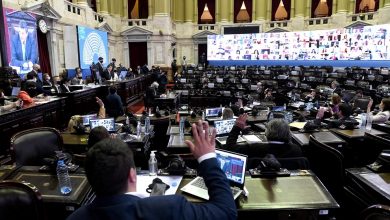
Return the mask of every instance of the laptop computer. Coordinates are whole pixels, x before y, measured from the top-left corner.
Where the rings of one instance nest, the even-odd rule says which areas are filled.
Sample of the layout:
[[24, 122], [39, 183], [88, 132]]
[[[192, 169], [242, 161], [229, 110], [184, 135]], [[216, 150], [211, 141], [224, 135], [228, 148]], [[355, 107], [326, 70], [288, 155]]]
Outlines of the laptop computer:
[[119, 77], [122, 81], [123, 80], [125, 79], [127, 75], [127, 71], [121, 71]]
[[[235, 123], [236, 119], [227, 119], [229, 120], [224, 120], [214, 121], [214, 128], [216, 129], [216, 133], [217, 137], [216, 136], [216, 141], [222, 145], [225, 145], [228, 137], [228, 135], [232, 129]], [[243, 142], [245, 141], [240, 135], [237, 140], [237, 143]]]
[[284, 106], [273, 106], [272, 109], [272, 111], [284, 111], [284, 109], [285, 111]]
[[115, 119], [113, 118], [107, 118], [103, 119], [91, 119], [89, 120], [90, 124], [90, 128], [91, 130], [96, 127], [101, 126], [105, 127], [106, 128], [108, 132], [112, 133], [116, 132], [115, 125]]
[[82, 115], [81, 117], [83, 121], [83, 125], [86, 126], [90, 125], [90, 119], [97, 119], [97, 114], [90, 114], [86, 115]]
[[219, 117], [217, 116], [222, 115], [222, 107], [217, 107], [219, 108], [206, 108], [205, 111], [205, 117]]
[[21, 89], [20, 87], [13, 87], [12, 89], [11, 96], [17, 97]]
[[[247, 156], [232, 152], [222, 150], [218, 149], [219, 150], [215, 150], [217, 160], [218, 160], [221, 170], [225, 173], [227, 178], [229, 181], [234, 199], [237, 199], [242, 192], [244, 186], [245, 178], [245, 172], [246, 168]], [[207, 200], [209, 199], [208, 190], [204, 182], [203, 178], [198, 176], [186, 185], [180, 189], [181, 191], [195, 196]]]

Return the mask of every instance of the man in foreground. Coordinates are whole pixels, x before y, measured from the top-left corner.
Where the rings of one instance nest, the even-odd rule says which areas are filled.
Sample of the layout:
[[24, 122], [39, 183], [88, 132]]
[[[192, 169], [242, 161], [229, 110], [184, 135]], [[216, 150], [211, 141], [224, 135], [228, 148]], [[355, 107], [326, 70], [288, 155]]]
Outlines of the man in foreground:
[[86, 170], [88, 180], [96, 194], [96, 199], [89, 205], [82, 207], [71, 215], [68, 219], [170, 219], [236, 219], [237, 215], [235, 204], [228, 182], [225, 175], [219, 167], [215, 153], [215, 137], [216, 133], [213, 129], [212, 136], [208, 136], [209, 125], [205, 122], [200, 121], [196, 124], [192, 124], [194, 142], [186, 141], [186, 143], [199, 163], [199, 174], [203, 177], [209, 192], [210, 200], [201, 204], [193, 204], [187, 201], [183, 196], [173, 195], [142, 198], [138, 197], [136, 186], [137, 177], [132, 152], [125, 143], [117, 139], [106, 139], [94, 145], [87, 154], [85, 171]]

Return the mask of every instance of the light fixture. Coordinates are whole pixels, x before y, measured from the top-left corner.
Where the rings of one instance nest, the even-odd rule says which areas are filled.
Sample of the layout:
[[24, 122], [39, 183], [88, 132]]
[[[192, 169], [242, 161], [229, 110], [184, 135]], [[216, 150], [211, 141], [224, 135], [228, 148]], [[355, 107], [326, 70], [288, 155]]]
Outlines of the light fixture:
[[320, 1], [314, 12], [314, 16], [317, 17], [327, 17], [329, 12], [329, 8], [327, 4], [327, 0], [320, 0]]
[[237, 24], [238, 23], [245, 23], [250, 22], [250, 17], [248, 12], [244, 1], [243, 2], [241, 6], [240, 10], [236, 17]]
[[279, 6], [278, 7], [275, 13], [275, 20], [279, 21], [282, 20], [286, 20], [288, 16], [288, 13], [284, 6], [283, 0], [280, 0]]
[[213, 18], [208, 8], [207, 3], [206, 3], [202, 14], [201, 17], [201, 19], [200, 19], [202, 23], [206, 23], [207, 24], [212, 22], [213, 20]]

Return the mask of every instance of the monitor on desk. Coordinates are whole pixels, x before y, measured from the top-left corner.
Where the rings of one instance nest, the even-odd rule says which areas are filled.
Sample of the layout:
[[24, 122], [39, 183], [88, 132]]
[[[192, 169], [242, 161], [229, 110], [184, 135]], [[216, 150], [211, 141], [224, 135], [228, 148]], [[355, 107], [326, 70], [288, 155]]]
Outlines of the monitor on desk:
[[97, 119], [97, 114], [90, 114], [88, 115], [82, 115], [81, 117], [83, 121], [83, 125], [86, 126], [90, 125], [90, 120], [93, 119]]
[[214, 83], [208, 83], [208, 88], [214, 88]]
[[257, 85], [251, 85], [251, 86], [250, 90], [255, 91], [257, 90]]
[[182, 83], [186, 83], [186, 78], [181, 78], [180, 81]]
[[206, 111], [205, 116], [208, 117], [216, 117], [220, 115], [221, 113], [222, 115], [222, 107], [218, 107], [220, 108], [206, 108], [205, 113]]
[[217, 83], [223, 83], [223, 78], [216, 78]]
[[90, 128], [91, 130], [96, 127], [101, 126], [105, 127], [106, 128], [108, 132], [116, 132], [115, 125], [115, 119], [113, 118], [107, 118], [105, 119], [90, 119]]

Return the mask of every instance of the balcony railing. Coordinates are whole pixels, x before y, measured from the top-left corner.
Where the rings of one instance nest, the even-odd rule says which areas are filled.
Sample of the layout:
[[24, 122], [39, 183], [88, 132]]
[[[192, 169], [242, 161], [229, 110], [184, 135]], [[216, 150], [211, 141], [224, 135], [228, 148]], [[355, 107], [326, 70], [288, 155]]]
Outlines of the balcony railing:
[[147, 27], [149, 24], [149, 20], [147, 19], [125, 19], [121, 22], [123, 22], [123, 24], [131, 27], [134, 26]]
[[308, 26], [315, 25], [320, 25], [329, 24], [331, 19], [330, 17], [322, 17], [318, 18], [314, 18], [306, 19], [305, 21], [306, 25], [310, 25]]
[[64, 3], [65, 3], [66, 11], [67, 11], [73, 14], [81, 16], [85, 16], [85, 9], [77, 5], [65, 0]]
[[291, 24], [291, 21], [289, 20], [283, 20], [281, 21], [272, 21], [268, 22], [269, 29], [270, 28], [287, 28], [290, 22]]
[[366, 21], [375, 20], [373, 19], [377, 16], [378, 12], [365, 12], [367, 13], [362, 13], [350, 15], [348, 16], [351, 20], [352, 22], [361, 21]]
[[208, 31], [213, 31], [217, 29], [217, 25], [215, 24], [198, 24], [198, 26], [197, 26], [199, 31], [210, 30]]

